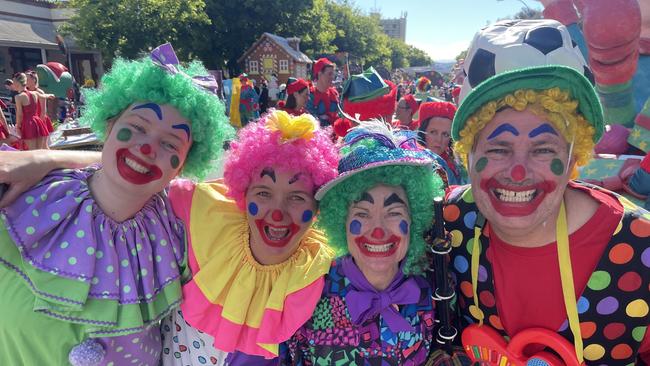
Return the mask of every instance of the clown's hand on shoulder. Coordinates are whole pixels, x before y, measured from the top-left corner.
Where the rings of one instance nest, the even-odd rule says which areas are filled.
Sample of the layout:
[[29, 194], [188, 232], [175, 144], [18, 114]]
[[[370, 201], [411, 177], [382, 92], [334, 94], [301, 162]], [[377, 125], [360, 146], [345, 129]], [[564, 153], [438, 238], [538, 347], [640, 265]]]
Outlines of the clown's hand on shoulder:
[[43, 179], [51, 170], [62, 168], [78, 168], [86, 166], [99, 161], [101, 157], [100, 152], [76, 151], [61, 151], [41, 150], [19, 151], [5, 146], [0, 148], [0, 183], [7, 185], [6, 190], [0, 199], [0, 208], [5, 207], [14, 202], [16, 198]]

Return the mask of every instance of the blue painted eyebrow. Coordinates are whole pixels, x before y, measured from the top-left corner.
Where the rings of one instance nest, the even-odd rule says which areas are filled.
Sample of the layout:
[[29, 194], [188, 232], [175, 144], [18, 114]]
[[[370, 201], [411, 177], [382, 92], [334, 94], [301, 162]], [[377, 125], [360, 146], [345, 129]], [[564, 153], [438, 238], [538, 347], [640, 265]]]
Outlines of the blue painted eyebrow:
[[172, 125], [173, 130], [174, 129], [178, 129], [182, 130], [186, 133], [188, 142], [190, 138], [190, 127], [186, 124], [178, 124], [176, 125]]
[[498, 136], [503, 133], [508, 132], [512, 133], [515, 136], [519, 136], [519, 132], [515, 127], [508, 123], [504, 123], [496, 128], [488, 137], [487, 139], [489, 140], [494, 138]]
[[533, 138], [541, 134], [545, 133], [549, 133], [557, 136], [558, 134], [552, 126], [548, 123], [543, 123], [543, 124], [530, 131], [528, 135], [529, 138]]
[[163, 116], [162, 117], [162, 112], [159, 105], [158, 105], [154, 103], [147, 103], [140, 105], [136, 106], [131, 110], [136, 110], [146, 108], [153, 110], [156, 114], [159, 120], [162, 120]]

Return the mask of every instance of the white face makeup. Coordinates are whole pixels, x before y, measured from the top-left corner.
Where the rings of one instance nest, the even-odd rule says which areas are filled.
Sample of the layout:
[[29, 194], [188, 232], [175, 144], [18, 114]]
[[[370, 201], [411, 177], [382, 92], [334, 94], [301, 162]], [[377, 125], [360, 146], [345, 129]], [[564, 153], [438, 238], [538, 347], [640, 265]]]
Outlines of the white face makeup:
[[161, 191], [180, 171], [192, 144], [191, 129], [191, 123], [179, 113], [177, 109], [169, 105], [160, 105], [148, 102], [132, 104], [111, 126], [102, 151], [102, 159], [103, 169], [110, 181], [121, 188], [144, 194], [152, 195]]
[[255, 258], [262, 264], [274, 264], [282, 262], [291, 256], [296, 250], [302, 238], [311, 225], [316, 209], [316, 203], [313, 193], [314, 186], [311, 178], [307, 175], [297, 171], [286, 171], [278, 170], [273, 167], [265, 167], [255, 174], [246, 194], [247, 218], [251, 235], [251, 249]]
[[521, 112], [511, 109], [506, 109], [497, 113], [491, 122], [487, 124], [476, 139], [474, 151], [470, 155], [469, 174], [474, 186], [473, 193], [477, 204], [488, 221], [498, 230], [512, 232], [524, 232], [540, 226], [558, 210], [569, 178], [567, 167], [572, 163], [569, 159], [569, 144], [553, 125], [544, 118], [526, 110]]
[[363, 273], [394, 273], [407, 253], [410, 240], [410, 214], [407, 197], [403, 188], [399, 186], [392, 186], [378, 185], [364, 193], [359, 201], [353, 202], [349, 208], [347, 222], [347, 236], [348, 250]]

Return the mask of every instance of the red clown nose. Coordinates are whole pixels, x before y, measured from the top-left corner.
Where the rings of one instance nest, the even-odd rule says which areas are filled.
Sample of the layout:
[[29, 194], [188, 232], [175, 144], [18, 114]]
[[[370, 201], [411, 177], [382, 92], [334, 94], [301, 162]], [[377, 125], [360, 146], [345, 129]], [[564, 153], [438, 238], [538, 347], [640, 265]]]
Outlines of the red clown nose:
[[148, 144], [142, 144], [140, 148], [140, 152], [145, 155], [149, 155], [150, 154], [152, 150], [150, 145]]
[[526, 171], [524, 167], [522, 165], [518, 164], [519, 165], [515, 165], [511, 171], [511, 176], [514, 182], [519, 182], [525, 179], [526, 175]]
[[283, 215], [281, 211], [279, 210], [275, 210], [272, 212], [272, 216], [271, 216], [274, 221], [278, 221], [278, 222], [283, 220]]
[[372, 230], [371, 237], [375, 239], [382, 239], [384, 236], [385, 235], [384, 230], [378, 227]]

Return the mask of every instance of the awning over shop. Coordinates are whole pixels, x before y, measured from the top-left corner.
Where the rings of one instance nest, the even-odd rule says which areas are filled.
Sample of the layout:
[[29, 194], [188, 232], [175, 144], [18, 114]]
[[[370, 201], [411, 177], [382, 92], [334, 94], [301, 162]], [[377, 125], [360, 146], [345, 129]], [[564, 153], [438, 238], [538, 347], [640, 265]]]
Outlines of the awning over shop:
[[53, 23], [43, 20], [36, 20], [0, 15], [0, 46], [25, 47], [48, 48], [57, 48], [56, 37], [57, 32]]

